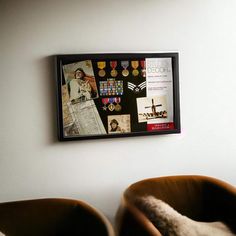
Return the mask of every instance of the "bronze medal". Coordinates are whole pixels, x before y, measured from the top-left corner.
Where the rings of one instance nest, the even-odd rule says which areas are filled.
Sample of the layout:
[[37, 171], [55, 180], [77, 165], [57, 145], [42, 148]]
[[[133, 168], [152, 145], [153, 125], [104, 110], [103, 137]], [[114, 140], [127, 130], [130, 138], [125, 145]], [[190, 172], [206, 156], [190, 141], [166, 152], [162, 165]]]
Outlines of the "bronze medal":
[[122, 108], [120, 104], [116, 104], [115, 107], [115, 111], [121, 111]]
[[112, 77], [116, 77], [118, 74], [117, 70], [114, 69], [117, 67], [117, 61], [110, 61], [110, 65], [112, 69], [111, 71], [111, 75]]
[[104, 77], [106, 73], [105, 70], [101, 69], [103, 70], [99, 70], [98, 74], [100, 77]]
[[121, 111], [122, 108], [120, 104], [119, 103], [121, 102], [121, 98], [119, 97], [115, 97], [114, 100], [116, 104], [115, 107], [115, 111]]

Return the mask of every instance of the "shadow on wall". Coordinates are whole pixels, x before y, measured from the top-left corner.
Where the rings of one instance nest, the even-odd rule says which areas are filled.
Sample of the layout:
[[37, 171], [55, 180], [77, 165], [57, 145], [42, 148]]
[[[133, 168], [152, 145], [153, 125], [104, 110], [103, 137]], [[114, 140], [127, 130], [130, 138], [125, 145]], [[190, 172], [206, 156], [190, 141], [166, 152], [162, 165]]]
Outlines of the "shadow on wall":
[[45, 120], [47, 132], [45, 132], [48, 139], [44, 141], [48, 144], [50, 144], [58, 142], [57, 135], [57, 113], [56, 106], [57, 108], [56, 97], [56, 83], [54, 56], [48, 56], [42, 58], [37, 62], [40, 66], [40, 70], [42, 82], [39, 84], [43, 84], [42, 93], [44, 94], [43, 98], [43, 102], [46, 111], [44, 115], [45, 116]]

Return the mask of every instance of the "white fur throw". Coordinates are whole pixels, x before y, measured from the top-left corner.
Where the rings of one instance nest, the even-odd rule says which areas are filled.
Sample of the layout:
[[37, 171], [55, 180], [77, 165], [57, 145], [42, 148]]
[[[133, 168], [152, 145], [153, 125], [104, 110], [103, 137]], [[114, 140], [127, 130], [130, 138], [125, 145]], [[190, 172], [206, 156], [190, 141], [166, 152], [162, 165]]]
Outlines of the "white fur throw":
[[212, 223], [200, 222], [194, 221], [187, 217], [182, 215], [175, 210], [164, 202], [152, 196], [142, 197], [137, 199], [135, 203], [136, 205], [150, 220], [161, 233], [164, 236], [235, 236], [226, 225], [221, 222], [210, 222]]

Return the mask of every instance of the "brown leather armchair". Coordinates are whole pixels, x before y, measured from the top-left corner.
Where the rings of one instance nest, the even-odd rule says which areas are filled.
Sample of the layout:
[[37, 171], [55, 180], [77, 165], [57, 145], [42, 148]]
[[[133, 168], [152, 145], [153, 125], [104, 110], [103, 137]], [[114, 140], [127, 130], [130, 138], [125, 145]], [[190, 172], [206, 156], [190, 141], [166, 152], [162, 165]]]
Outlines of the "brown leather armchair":
[[62, 199], [39, 199], [33, 200], [0, 203], [0, 231], [8, 236], [94, 236], [114, 236], [113, 228], [107, 219], [99, 212], [84, 202], [76, 200]]
[[162, 235], [141, 211], [135, 207], [134, 201], [137, 196], [152, 195], [159, 199], [163, 200], [180, 213], [194, 220], [199, 221], [211, 222], [212, 221], [222, 221], [225, 223], [236, 233], [236, 188], [224, 182], [211, 177], [199, 176], [171, 176], [167, 177], [164, 177], [148, 179], [135, 183], [132, 185], [124, 192], [119, 209], [116, 216], [116, 222], [118, 235], [123, 236], [162, 236]]

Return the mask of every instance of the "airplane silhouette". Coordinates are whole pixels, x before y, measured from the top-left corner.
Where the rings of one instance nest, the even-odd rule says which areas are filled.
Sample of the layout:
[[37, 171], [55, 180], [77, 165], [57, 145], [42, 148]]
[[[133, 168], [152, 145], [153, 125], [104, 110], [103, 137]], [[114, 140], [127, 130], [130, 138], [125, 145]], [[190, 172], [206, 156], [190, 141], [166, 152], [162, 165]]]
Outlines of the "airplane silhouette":
[[145, 109], [150, 108], [151, 108], [153, 115], [157, 116], [156, 106], [157, 107], [163, 106], [161, 105], [163, 104], [159, 104], [155, 105], [154, 103], [154, 99], [152, 99], [152, 106], [149, 106], [145, 107]]

